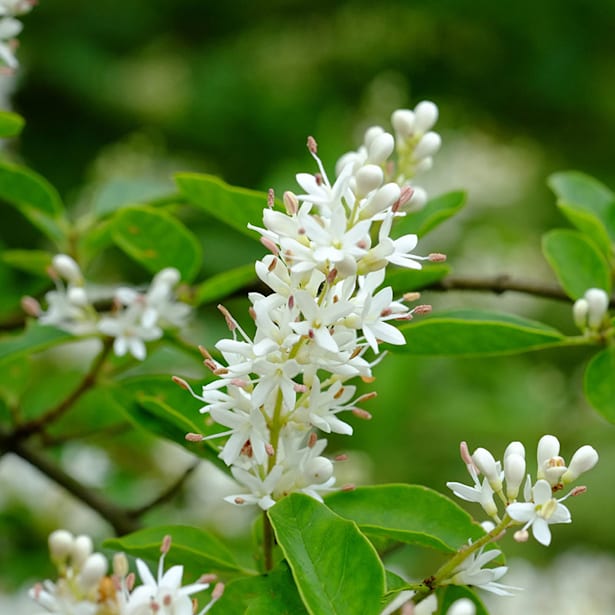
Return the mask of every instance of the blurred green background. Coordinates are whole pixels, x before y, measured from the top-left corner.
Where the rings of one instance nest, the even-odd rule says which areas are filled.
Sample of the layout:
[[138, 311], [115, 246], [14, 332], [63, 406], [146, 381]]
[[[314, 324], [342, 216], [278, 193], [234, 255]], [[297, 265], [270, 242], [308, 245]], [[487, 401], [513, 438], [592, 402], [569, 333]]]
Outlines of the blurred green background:
[[[230, 183], [257, 189], [295, 189], [294, 172], [314, 170], [304, 145], [308, 134], [317, 139], [321, 156], [330, 170], [341, 153], [357, 146], [365, 127], [375, 122], [387, 126], [391, 111], [431, 98], [440, 106], [441, 118], [437, 126], [445, 141], [432, 172], [421, 182], [432, 195], [451, 189], [468, 189], [467, 209], [426, 238], [421, 250], [446, 252], [455, 273], [473, 275], [508, 273], [516, 277], [553, 281], [540, 252], [540, 235], [557, 224], [565, 227], [544, 180], [553, 170], [581, 169], [614, 188], [613, 143], [615, 139], [615, 3], [610, 1], [489, 2], [482, 0], [355, 2], [242, 1], [218, 3], [189, 0], [109, 0], [97, 3], [43, 0], [26, 18], [19, 51], [22, 68], [6, 99], [28, 122], [20, 139], [5, 146], [9, 156], [33, 167], [58, 187], [66, 202], [79, 211], [123, 188], [151, 196], [172, 192], [171, 174], [178, 169], [218, 174]], [[535, 443], [544, 432], [559, 435], [567, 459], [581, 444], [592, 443], [601, 454], [601, 463], [587, 478], [589, 494], [570, 503], [575, 523], [555, 528], [552, 549], [505, 540], [506, 552], [544, 563], [560, 551], [578, 548], [614, 551], [615, 498], [610, 470], [615, 460], [615, 430], [587, 406], [582, 394], [582, 369], [589, 354], [580, 349], [510, 357], [460, 360], [390, 356], [376, 369], [379, 397], [370, 403], [371, 423], [356, 422], [353, 439], [335, 439], [335, 447], [352, 449], [357, 482], [416, 481], [446, 492], [445, 481], [467, 479], [456, 448], [462, 439], [500, 455], [510, 439], [526, 442], [532, 472]], [[24, 513], [18, 495], [6, 499], [0, 518], [0, 591], [39, 574], [38, 555], [16, 567], [10, 565], [26, 547], [35, 553], [54, 521]], [[574, 333], [568, 304], [511, 294], [500, 296], [467, 292], [423, 295], [436, 309], [473, 305], [518, 312]], [[184, 220], [203, 237], [206, 257], [202, 274], [250, 261], [260, 253], [260, 246], [224, 235], [199, 213]], [[38, 233], [11, 210], [3, 209], [0, 240], [5, 247], [42, 246]], [[213, 344], [220, 331], [214, 312], [200, 314], [196, 327], [204, 344]], [[136, 481], [117, 469], [111, 473], [118, 494]], [[159, 481], [165, 470], [152, 465], [141, 479], [148, 484]], [[235, 241], [228, 261], [221, 249]], [[181, 510], [162, 512], [182, 521]], [[133, 266], [127, 277], [144, 278]], [[119, 464], [121, 442], [113, 453]]]

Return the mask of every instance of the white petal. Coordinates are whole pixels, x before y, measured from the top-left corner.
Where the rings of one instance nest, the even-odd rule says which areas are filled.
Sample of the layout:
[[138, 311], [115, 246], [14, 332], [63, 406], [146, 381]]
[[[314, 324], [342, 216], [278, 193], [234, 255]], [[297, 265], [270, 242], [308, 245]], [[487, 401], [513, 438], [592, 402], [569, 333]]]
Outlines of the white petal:
[[532, 525], [533, 534], [537, 541], [546, 546], [549, 546], [551, 539], [551, 534], [548, 525], [548, 523], [543, 519], [539, 517], [535, 519]]

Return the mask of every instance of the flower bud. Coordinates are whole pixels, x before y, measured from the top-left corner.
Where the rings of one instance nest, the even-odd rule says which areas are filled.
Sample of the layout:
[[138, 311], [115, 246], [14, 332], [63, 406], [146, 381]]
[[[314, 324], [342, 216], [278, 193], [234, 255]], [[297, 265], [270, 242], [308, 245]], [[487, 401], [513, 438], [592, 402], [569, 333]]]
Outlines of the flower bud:
[[369, 164], [360, 168], [355, 175], [357, 195], [365, 195], [378, 188], [382, 185], [384, 175], [380, 166]]
[[367, 129], [364, 135], [364, 142], [365, 146], [369, 149], [372, 143], [376, 138], [385, 133], [384, 129], [379, 126], [372, 126]]
[[567, 469], [561, 477], [561, 482], [565, 484], [572, 482], [578, 478], [583, 473], [593, 468], [598, 463], [599, 457], [597, 451], [589, 445], [586, 445], [579, 448], [574, 454]]
[[484, 474], [493, 490], [497, 492], [501, 490], [502, 484], [500, 477], [500, 472], [497, 464], [494, 458], [490, 452], [483, 448], [479, 448], [472, 454], [472, 459], [477, 468]]
[[510, 453], [504, 457], [504, 472], [506, 483], [506, 496], [508, 500], [516, 500], [521, 485], [525, 477], [525, 471], [526, 465], [524, 457], [515, 452]]
[[313, 483], [321, 484], [327, 481], [333, 474], [333, 463], [326, 457], [319, 456], [312, 459], [307, 462], [303, 472], [306, 479]]
[[413, 186], [413, 193], [411, 198], [403, 209], [407, 212], [413, 212], [421, 210], [427, 202], [427, 192], [422, 188], [417, 186]]
[[413, 111], [405, 109], [399, 109], [394, 111], [391, 117], [391, 122], [396, 132], [401, 139], [406, 139], [413, 134], [415, 122], [415, 115]]
[[549, 435], [544, 435], [539, 441], [537, 449], [537, 478], [539, 479], [544, 478], [544, 472], [546, 465], [550, 459], [559, 455], [560, 445], [559, 441], [555, 436]]
[[72, 551], [74, 540], [73, 534], [66, 530], [60, 529], [53, 532], [49, 535], [48, 542], [50, 552], [52, 560], [60, 562], [64, 561]]
[[113, 559], [113, 572], [117, 577], [123, 578], [127, 575], [129, 570], [129, 566], [128, 561], [126, 556], [123, 552], [119, 552], [114, 554]]
[[416, 146], [413, 153], [413, 158], [416, 160], [431, 156], [433, 156], [440, 148], [442, 141], [440, 135], [435, 132], [427, 132], [420, 140]]
[[504, 455], [504, 460], [509, 455], [513, 453], [519, 455], [523, 458], [525, 458], [525, 450], [524, 445], [518, 441], [514, 441], [509, 444], [505, 450]]
[[79, 286], [69, 288], [67, 293], [68, 299], [70, 303], [76, 306], [83, 307], [87, 306], [89, 302], [88, 299], [87, 294], [84, 288]]
[[93, 553], [86, 559], [79, 575], [80, 582], [83, 588], [87, 589], [99, 583], [100, 579], [104, 576], [107, 571], [108, 565], [107, 559], [100, 553]]
[[93, 544], [91, 538], [86, 535], [80, 535], [75, 538], [72, 548], [72, 556], [73, 566], [79, 570], [88, 557], [92, 554], [93, 548]]
[[476, 615], [476, 608], [474, 602], [467, 598], [460, 598], [451, 604], [447, 612], [447, 615]]
[[395, 143], [392, 135], [388, 133], [384, 132], [383, 133], [374, 138], [368, 146], [368, 158], [371, 163], [377, 164], [381, 164], [385, 162], [391, 154], [393, 152]]
[[589, 310], [589, 305], [588, 301], [584, 298], [579, 298], [573, 305], [573, 319], [575, 324], [580, 330], [584, 331], [587, 326], [587, 318]]
[[74, 259], [67, 255], [63, 254], [58, 254], [52, 258], [52, 265], [54, 269], [58, 274], [71, 283], [76, 284], [80, 284], [82, 281], [82, 276], [80, 268]]
[[169, 287], [173, 287], [179, 282], [181, 278], [181, 274], [176, 268], [172, 267], [167, 267], [158, 272], [153, 279], [152, 284], [154, 285], [159, 284], [168, 285]]
[[602, 289], [592, 288], [585, 292], [585, 298], [588, 303], [588, 313], [587, 324], [592, 329], [598, 329], [600, 326], [608, 309], [609, 302], [609, 298], [606, 292]]
[[438, 117], [438, 108], [432, 101], [422, 101], [414, 108], [415, 120], [415, 132], [419, 133], [424, 133], [430, 130], [437, 121]]
[[360, 214], [360, 219], [367, 219], [372, 217], [376, 214], [389, 208], [400, 196], [400, 187], [394, 183], [387, 183], [375, 192], [367, 201]]

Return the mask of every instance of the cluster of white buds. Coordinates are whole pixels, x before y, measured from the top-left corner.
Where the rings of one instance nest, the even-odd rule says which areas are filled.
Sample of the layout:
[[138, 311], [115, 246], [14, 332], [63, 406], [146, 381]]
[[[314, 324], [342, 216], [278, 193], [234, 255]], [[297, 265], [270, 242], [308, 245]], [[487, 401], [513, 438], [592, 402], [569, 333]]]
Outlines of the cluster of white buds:
[[609, 296], [603, 289], [591, 288], [586, 291], [583, 297], [577, 300], [573, 306], [573, 315], [574, 321], [577, 327], [586, 334], [590, 335], [600, 332], [604, 327], [609, 325], [608, 318]]
[[[36, 614], [54, 613], [64, 615], [172, 615], [180, 613], [190, 615], [197, 612], [196, 605], [189, 596], [208, 589], [215, 579], [215, 575], [204, 575], [197, 583], [182, 586], [183, 566], [177, 564], [164, 572], [164, 558], [171, 546], [171, 539], [167, 535], [163, 541], [156, 579], [142, 560], [137, 559], [136, 564], [142, 584], [135, 587], [136, 579], [134, 573], [128, 573], [128, 560], [122, 552], [113, 557], [113, 574], [107, 575], [109, 565], [105, 556], [94, 552], [91, 539], [84, 535], [75, 537], [67, 530], [57, 530], [49, 536], [50, 556], [58, 571], [58, 580], [54, 582], [47, 580], [34, 586], [30, 591], [30, 597], [45, 610]], [[210, 600], [197, 614], [204, 615], [223, 594], [224, 585], [218, 582], [212, 591]]]
[[18, 62], [15, 56], [15, 51], [18, 44], [17, 37], [20, 33], [23, 27], [21, 22], [15, 17], [29, 12], [36, 3], [36, 0], [0, 0], [0, 59], [5, 65], [0, 69], [0, 73], [12, 73], [18, 66]]
[[[161, 339], [165, 328], [180, 328], [185, 325], [190, 309], [188, 305], [175, 299], [174, 290], [180, 279], [180, 273], [174, 268], [166, 268], [155, 275], [148, 289], [144, 292], [129, 287], [103, 288], [86, 284], [79, 266], [69, 255], [59, 254], [53, 258], [50, 274], [56, 283], [56, 289], [45, 294], [48, 309], [44, 311], [35, 299], [26, 296], [22, 302], [23, 307], [30, 315], [37, 316], [41, 324], [55, 326], [78, 336], [102, 334], [114, 338], [113, 348], [116, 355], [122, 356], [128, 353], [142, 361], [146, 355], [145, 342]], [[96, 302], [112, 302], [111, 311], [100, 313], [95, 306]]]
[[[264, 228], [256, 228], [270, 253], [255, 264], [258, 277], [272, 292], [267, 295], [254, 292], [249, 295], [256, 332], [251, 338], [225, 308], [221, 307], [233, 336], [215, 344], [224, 361], [216, 361], [204, 348], [205, 365], [218, 377], [197, 395], [183, 379], [175, 380], [206, 405], [200, 409], [227, 430], [206, 438], [228, 437], [219, 455], [246, 492], [228, 498], [236, 504], [256, 504], [265, 510], [289, 492], [303, 492], [317, 498], [334, 487], [333, 462], [323, 455], [327, 440], [318, 438], [314, 428], [326, 433], [352, 434], [352, 427], [339, 416], [347, 411], [362, 419], [371, 416], [357, 405], [374, 395], [357, 396], [356, 387], [346, 382], [357, 376], [367, 382], [373, 381], [372, 363], [366, 357], [368, 350], [378, 355], [380, 342], [398, 345], [406, 343], [402, 334], [390, 321], [405, 321], [430, 310], [429, 306], [408, 307], [404, 302], [417, 300], [417, 293], [394, 299], [391, 287], [381, 288], [388, 263], [419, 270], [422, 259], [443, 260], [443, 255], [419, 256], [412, 253], [418, 241], [415, 234], [392, 239], [390, 235], [393, 219], [412, 194], [410, 187], [384, 181], [389, 157], [396, 147], [393, 135], [372, 129], [373, 137], [364, 150], [343, 156], [336, 181], [331, 184], [317, 154], [316, 141], [308, 138], [308, 148], [318, 167], [318, 174], [297, 174], [297, 181], [305, 192], [299, 196], [287, 191], [284, 196], [285, 211], [274, 209], [273, 193], [263, 216]], [[194, 441], [206, 439], [200, 434], [187, 434], [187, 438]]]
[[[570, 496], [580, 495], [587, 490], [582, 486], [575, 487], [564, 497], [557, 499], [553, 496], [575, 480], [583, 473], [594, 467], [598, 461], [598, 453], [589, 445], [582, 446], [574, 454], [568, 466], [559, 454], [560, 444], [557, 438], [551, 435], [545, 435], [539, 441], [537, 451], [537, 481], [533, 482], [530, 475], [526, 473], [525, 449], [519, 441], [510, 443], [504, 453], [503, 464], [484, 448], [478, 448], [471, 456], [465, 442], [461, 442], [461, 455], [474, 484], [470, 486], [451, 481], [446, 485], [461, 499], [479, 503], [483, 509], [503, 530], [523, 523], [523, 528], [515, 533], [515, 540], [522, 542], [527, 540], [530, 526], [536, 540], [547, 547], [552, 538], [549, 525], [557, 523], [571, 523], [570, 511], [561, 502]], [[517, 501], [520, 489], [524, 481], [523, 502]], [[504, 514], [501, 520], [497, 500], [504, 506]], [[478, 479], [481, 474], [484, 480]]]
[[[402, 109], [397, 110], [392, 114], [391, 121], [396, 136], [386, 132], [379, 126], [370, 127], [365, 133], [363, 145], [355, 152], [347, 153], [337, 162], [338, 175], [348, 163], [352, 163], [355, 184], [361, 194], [363, 184], [368, 184], [362, 191], [373, 189], [374, 182], [392, 181], [394, 185], [406, 187], [406, 192], [410, 191], [409, 198], [405, 198], [403, 205], [406, 212], [421, 209], [427, 201], [427, 194], [422, 188], [415, 186], [410, 187], [409, 183], [416, 175], [431, 169], [434, 157], [441, 145], [441, 138], [439, 134], [431, 130], [438, 119], [438, 108], [432, 101], [421, 101], [414, 110]], [[394, 150], [397, 156], [396, 162], [388, 160]]]

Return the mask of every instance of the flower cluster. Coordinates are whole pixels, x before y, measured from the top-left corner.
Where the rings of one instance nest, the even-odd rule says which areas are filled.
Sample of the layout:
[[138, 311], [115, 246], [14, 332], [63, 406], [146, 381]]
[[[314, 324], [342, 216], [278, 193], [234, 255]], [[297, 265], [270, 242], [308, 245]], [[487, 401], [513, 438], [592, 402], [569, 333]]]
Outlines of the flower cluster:
[[0, 59], [5, 65], [0, 71], [11, 73], [18, 67], [18, 62], [15, 56], [15, 50], [18, 44], [16, 37], [18, 36], [22, 29], [22, 23], [16, 17], [29, 12], [36, 3], [36, 0], [0, 0]]
[[[371, 383], [374, 361], [367, 358], [368, 350], [378, 356], [381, 342], [397, 345], [405, 343], [403, 335], [391, 322], [409, 320], [415, 314], [429, 311], [428, 305], [410, 309], [405, 303], [419, 298], [415, 293], [394, 299], [391, 287], [382, 288], [388, 263], [419, 270], [422, 259], [443, 260], [443, 255], [418, 256], [412, 252], [417, 244], [416, 234], [391, 238], [392, 221], [412, 205], [417, 193], [407, 182], [436, 151], [439, 142], [429, 130], [438, 116], [434, 103], [423, 102], [413, 111], [397, 111], [393, 115], [396, 137], [379, 127], [368, 128], [362, 148], [343, 156], [337, 166], [337, 178], [331, 183], [317, 154], [315, 139], [308, 138], [308, 148], [317, 165], [318, 173], [296, 175], [303, 194], [284, 193], [284, 211], [276, 207], [272, 192], [263, 216], [264, 228], [250, 227], [261, 233], [261, 242], [272, 252], [256, 263], [256, 274], [271, 291], [268, 295], [252, 292], [249, 296], [256, 331], [252, 338], [226, 309], [221, 307], [233, 336], [215, 344], [223, 360], [215, 360], [204, 348], [205, 364], [218, 378], [193, 395], [205, 404], [201, 410], [227, 430], [209, 437], [228, 437], [219, 455], [246, 491], [227, 499], [236, 504], [256, 504], [265, 510], [289, 492], [304, 492], [318, 499], [334, 487], [333, 462], [323, 455], [327, 440], [318, 438], [316, 431], [352, 435], [352, 426], [340, 417], [346, 412], [367, 419], [369, 414], [357, 406], [373, 394], [360, 396], [348, 381], [356, 376]], [[201, 434], [187, 434], [188, 440], [204, 440]], [[177, 383], [193, 392], [185, 381], [176, 378]], [[389, 158], [397, 151], [397, 165]]]
[[[164, 538], [156, 579], [144, 562], [137, 558], [136, 563], [142, 585], [135, 586], [135, 575], [128, 572], [128, 561], [123, 553], [116, 554], [113, 560], [113, 574], [107, 575], [109, 564], [104, 554], [94, 552], [91, 539], [84, 535], [75, 537], [67, 530], [57, 530], [49, 536], [49, 546], [52, 560], [58, 570], [58, 580], [54, 582], [47, 580], [34, 586], [30, 591], [30, 596], [43, 610], [36, 614], [54, 613], [65, 615], [191, 615], [194, 611], [191, 595], [208, 589], [215, 577], [207, 574], [196, 583], [182, 586], [183, 566], [177, 564], [164, 572], [164, 558], [171, 546], [170, 536]], [[217, 583], [211, 594], [211, 599], [198, 615], [204, 615], [222, 595], [224, 588], [223, 583]]]
[[573, 315], [575, 323], [581, 331], [588, 335], [594, 335], [600, 332], [605, 326], [609, 326], [608, 318], [609, 296], [603, 289], [591, 288], [586, 291], [583, 297], [578, 299], [573, 306]]
[[[161, 339], [164, 328], [179, 328], [184, 325], [191, 309], [187, 304], [175, 300], [174, 290], [180, 279], [180, 273], [174, 268], [166, 268], [155, 275], [148, 289], [144, 292], [129, 287], [107, 288], [87, 284], [77, 263], [69, 256], [61, 254], [54, 256], [50, 272], [57, 288], [45, 294], [48, 309], [44, 312], [37, 301], [30, 297], [24, 298], [23, 305], [27, 312], [38, 317], [40, 324], [55, 326], [76, 335], [95, 335], [100, 334], [114, 338], [113, 348], [116, 355], [122, 356], [128, 353], [141, 361], [147, 356], [145, 342]], [[111, 303], [111, 311], [100, 313], [96, 307], [98, 303]]]
[[[471, 456], [464, 441], [461, 445], [461, 454], [473, 482], [472, 486], [450, 481], [447, 485], [457, 496], [464, 500], [479, 503], [485, 512], [503, 529], [523, 523], [523, 528], [515, 533], [515, 538], [518, 542], [527, 540], [530, 527], [537, 541], [546, 546], [550, 545], [551, 537], [549, 525], [559, 523], [571, 523], [570, 511], [562, 502], [570, 496], [578, 495], [585, 492], [585, 487], [576, 487], [563, 497], [556, 499], [554, 495], [576, 480], [580, 475], [594, 467], [598, 461], [598, 454], [592, 446], [584, 445], [575, 452], [568, 466], [560, 454], [560, 444], [556, 436], [546, 435], [539, 440], [537, 451], [537, 479], [535, 483], [526, 472], [525, 449], [519, 441], [510, 443], [504, 453], [503, 464], [484, 448], [478, 448]], [[500, 519], [496, 496], [504, 507], [504, 517]], [[517, 500], [522, 484], [524, 485], [522, 502]]]

